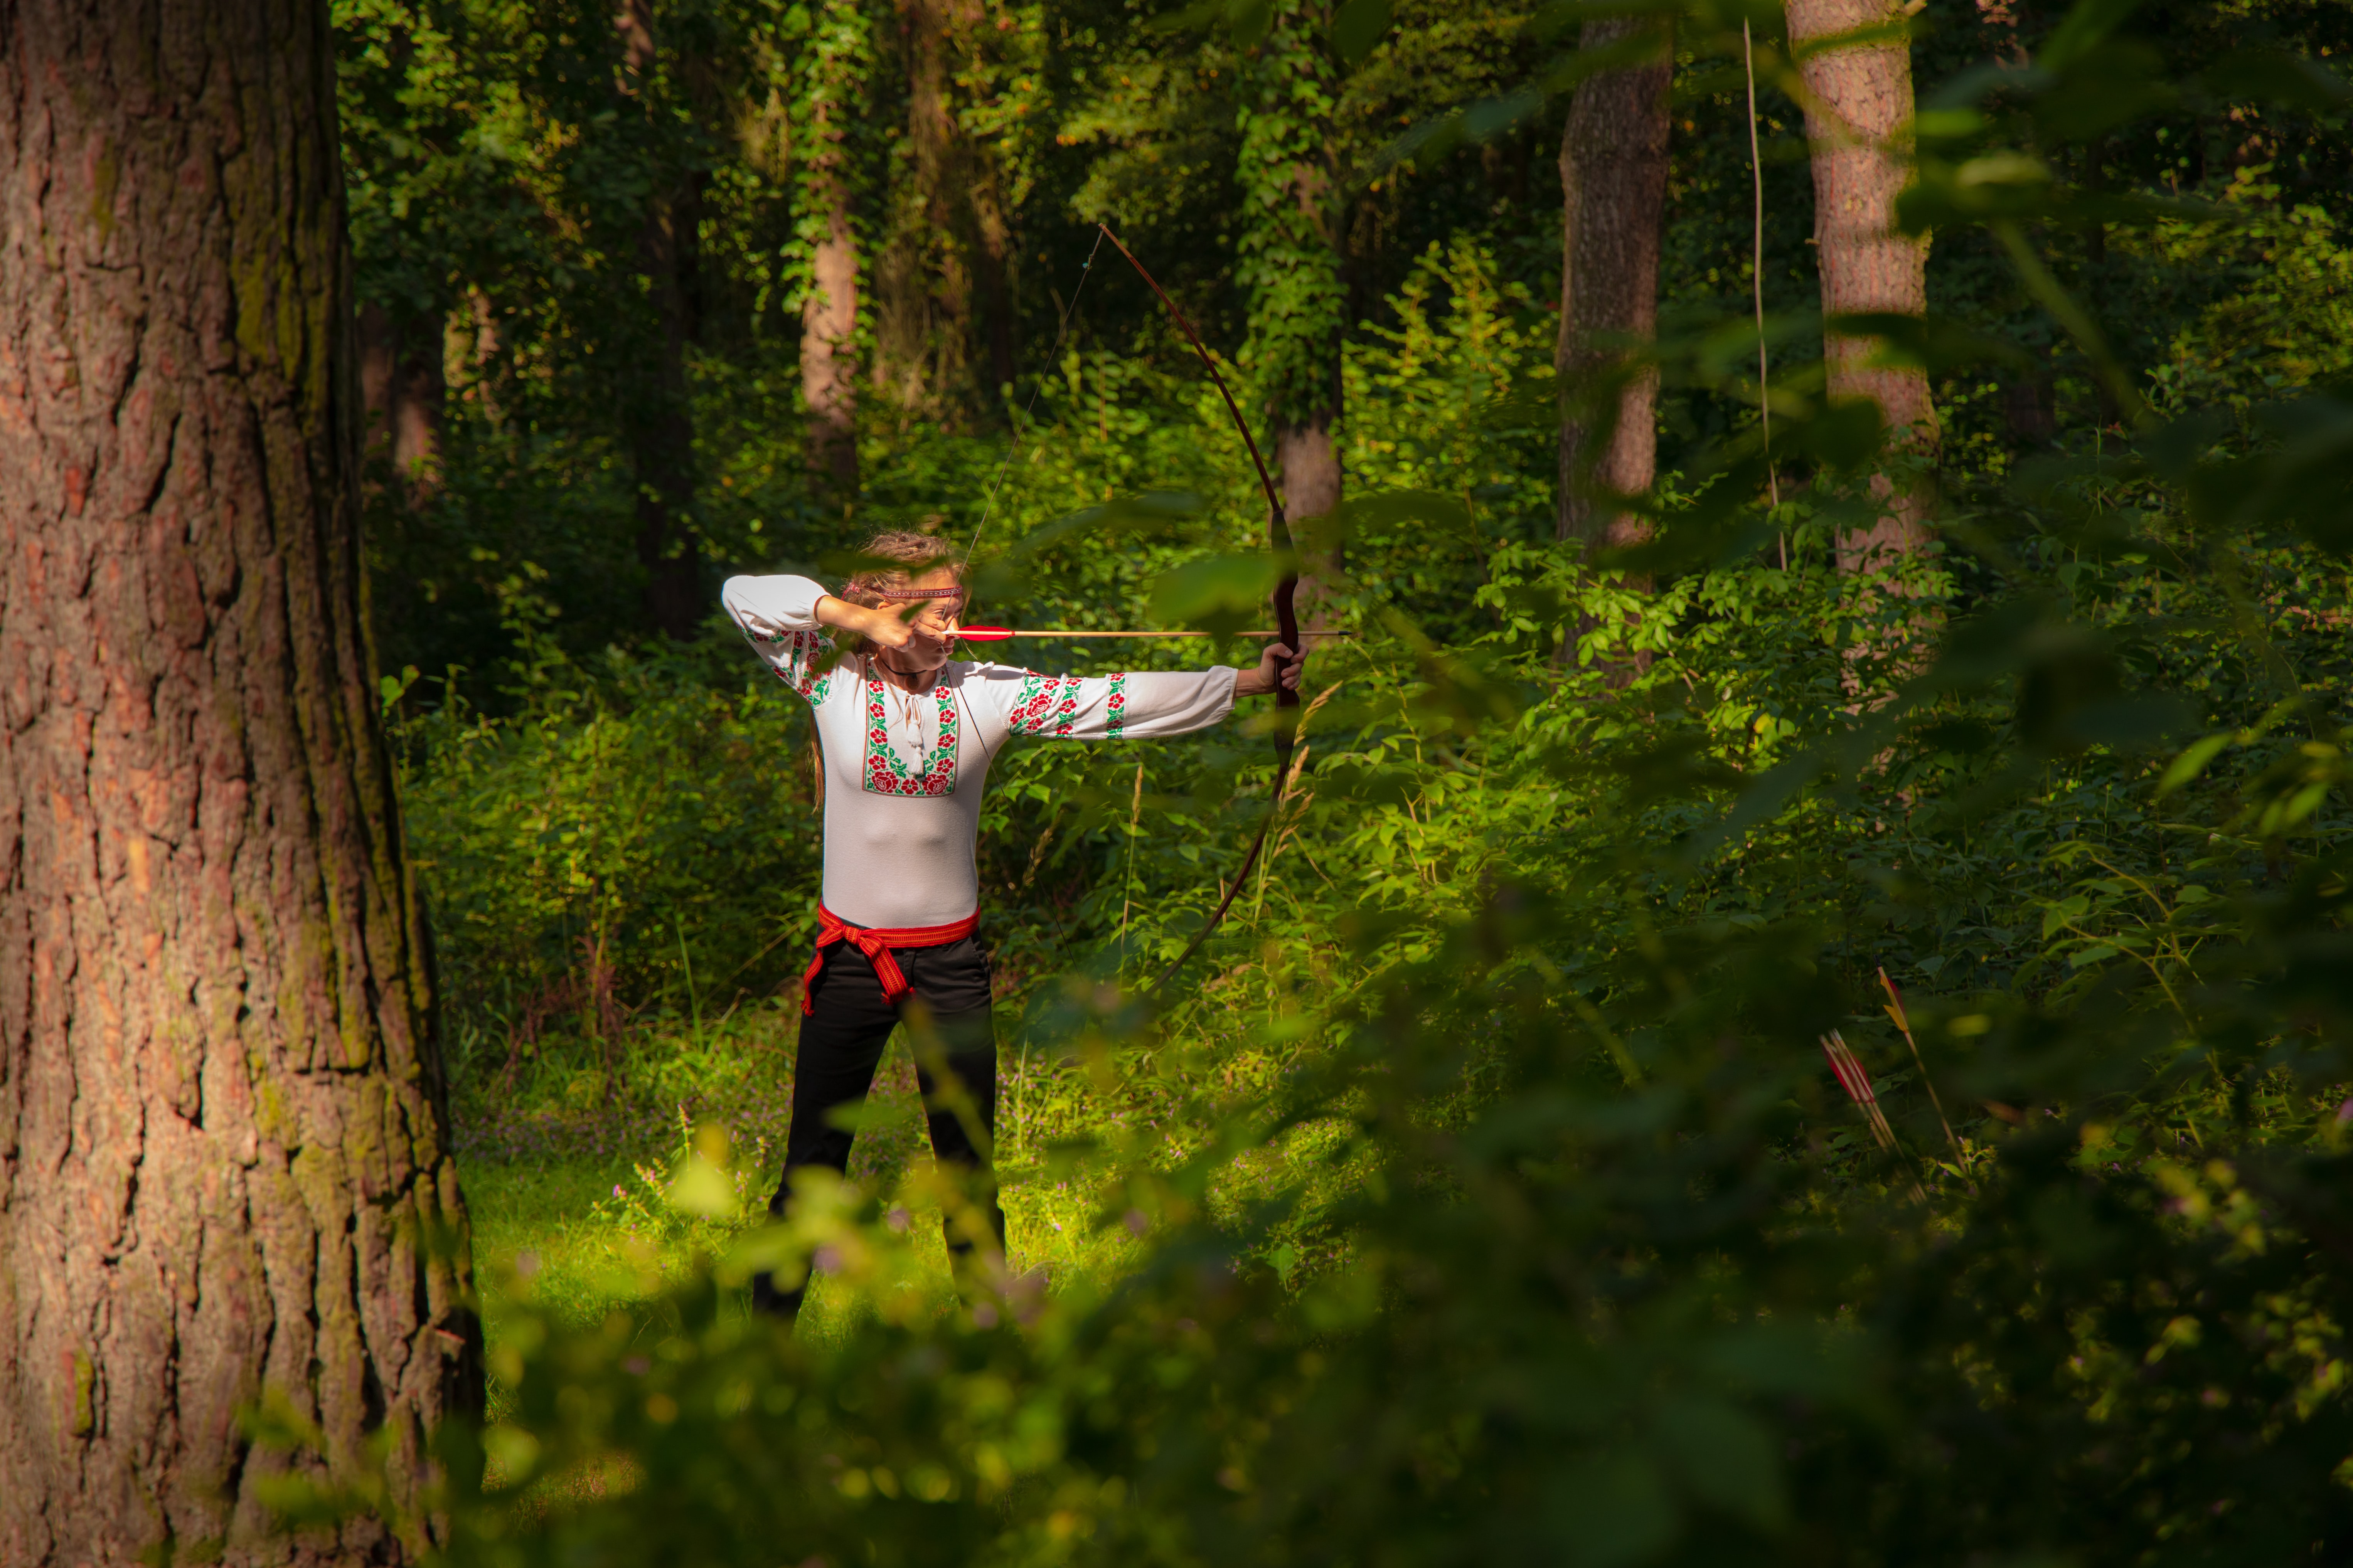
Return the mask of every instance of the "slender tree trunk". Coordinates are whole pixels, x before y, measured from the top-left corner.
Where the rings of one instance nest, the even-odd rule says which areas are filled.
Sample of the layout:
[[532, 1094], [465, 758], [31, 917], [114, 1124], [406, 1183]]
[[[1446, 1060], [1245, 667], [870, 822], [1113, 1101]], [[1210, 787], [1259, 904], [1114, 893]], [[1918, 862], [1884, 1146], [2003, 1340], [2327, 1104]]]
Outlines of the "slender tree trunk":
[[[1273, 437], [1282, 497], [1302, 559], [1296, 607], [1303, 626], [1320, 626], [1326, 623], [1325, 585], [1337, 580], [1345, 567], [1338, 531], [1317, 524], [1335, 520], [1344, 495], [1344, 475], [1334, 429], [1341, 413], [1345, 316], [1335, 309], [1319, 334], [1303, 336], [1303, 375], [1298, 391], [1278, 405]], [[1299, 159], [1289, 171], [1285, 197], [1299, 212], [1314, 216], [1315, 239], [1305, 249], [1306, 263], [1329, 276], [1329, 292], [1338, 301], [1345, 299], [1338, 222], [1341, 215], [1330, 163], [1326, 158]]]
[[[2107, 276], [2107, 251], [2105, 223], [2088, 224], [2084, 234], [2085, 270], [2083, 284], [2095, 323], [2102, 313], [2099, 303], [2108, 297], [2114, 280]], [[2093, 376], [2096, 423], [2101, 430], [2121, 426], [2122, 410], [2105, 377]], [[2090, 193], [2105, 191], [2105, 138], [2095, 138], [2084, 150], [2083, 188]], [[2107, 334], [2110, 342], [2116, 341], [2115, 334]]]
[[1011, 237], [992, 159], [965, 130], [960, 113], [959, 61], [978, 56], [987, 14], [978, 0], [899, 0], [907, 95], [906, 144], [913, 178], [898, 184], [879, 260], [871, 270], [872, 386], [895, 390], [901, 404], [950, 413], [975, 400], [991, 409], [1015, 373], [1008, 273]]
[[446, 395], [441, 325], [438, 320], [413, 319], [404, 323], [393, 380], [394, 399], [390, 416], [391, 450], [395, 471], [412, 486], [412, 502], [438, 487], [440, 457], [440, 430]]
[[1248, 213], [1241, 280], [1250, 298], [1250, 356], [1269, 394], [1273, 451], [1284, 502], [1302, 556], [1297, 605], [1303, 625], [1322, 625], [1324, 584], [1336, 580], [1344, 568], [1338, 532], [1328, 526], [1343, 500], [1343, 470], [1334, 432], [1341, 409], [1341, 377], [1346, 301], [1342, 206], [1330, 116], [1339, 92], [1338, 71], [1324, 49], [1332, 17], [1321, 0], [1278, 0], [1269, 33], [1256, 53], [1254, 100], [1243, 114], [1242, 176]]
[[810, 464], [845, 491], [856, 489], [859, 474], [854, 425], [856, 405], [854, 345], [859, 307], [860, 259], [847, 204], [846, 181], [837, 176], [822, 182], [828, 199], [824, 235], [814, 256], [814, 288], [804, 303], [801, 350], [802, 391], [809, 419]]
[[397, 395], [395, 384], [399, 354], [399, 336], [390, 312], [382, 304], [372, 301], [363, 304], [357, 311], [357, 336], [360, 382], [365, 425], [362, 446], [364, 458], [372, 461], [380, 455], [388, 460], [393, 442], [393, 407]]
[[883, 262], [877, 269], [877, 338], [873, 383], [880, 389], [898, 380], [905, 405], [945, 407], [959, 402], [969, 385], [975, 336], [975, 243], [969, 170], [952, 103], [948, 60], [958, 10], [953, 0], [900, 0], [906, 54], [907, 132], [913, 176], [895, 206], [898, 216]]
[[332, 1466], [361, 1468], [380, 1440], [396, 1504], [414, 1506], [430, 1474], [426, 1436], [447, 1415], [480, 1409], [479, 1349], [446, 1117], [425, 933], [403, 853], [372, 681], [356, 530], [360, 403], [326, 7], [311, 0], [0, 0], [0, 1563], [34, 1566], [144, 1562], [405, 1563], [434, 1545], [438, 1525], [357, 1520], [298, 1538], [272, 1537], [259, 1493], [274, 1473], [320, 1465], [256, 1449], [237, 1412], [268, 1399], [318, 1426]]
[[422, 501], [438, 487], [440, 455], [440, 430], [446, 391], [440, 321], [427, 318], [396, 318], [383, 305], [369, 301], [358, 312], [361, 388], [366, 418], [363, 452], [370, 462], [380, 457], [387, 462], [411, 504]]
[[[998, 169], [988, 149], [958, 132], [966, 174], [965, 199], [969, 204], [973, 250], [972, 270], [990, 376], [985, 401], [992, 404], [1015, 377], [1014, 329], [1016, 324], [1010, 285], [1011, 225], [1005, 210]], [[988, 16], [979, 0], [951, 0], [947, 16], [953, 28], [967, 39], [976, 35]]]
[[[1814, 100], [1806, 112], [1816, 195], [1816, 237], [1824, 315], [1865, 312], [1925, 313], [1927, 237], [1905, 236], [1894, 230], [1895, 199], [1910, 178], [1914, 93], [1905, 12], [1894, 0], [1787, 0], [1790, 37], [1800, 52], [1799, 70]], [[1939, 434], [1925, 373], [1915, 368], [1873, 364], [1876, 340], [1831, 331], [1824, 342], [1828, 386], [1831, 397], [1866, 397], [1877, 404], [1888, 426], [1915, 452], [1934, 452]], [[1874, 484], [1887, 510], [1873, 529], [1849, 531], [1839, 543], [1841, 565], [1851, 571], [1869, 570], [1890, 554], [1917, 551], [1928, 540], [1928, 497], [1917, 487], [1883, 478]], [[1807, 43], [1870, 27], [1888, 28], [1891, 36], [1805, 54]]]
[[639, 257], [655, 325], [652, 362], [633, 377], [632, 416], [628, 422], [636, 481], [637, 553], [645, 577], [643, 610], [649, 626], [681, 640], [692, 637], [705, 611], [698, 542], [691, 523], [696, 489], [686, 351], [693, 334], [689, 282], [695, 243], [694, 202], [690, 195], [652, 198], [639, 237]]
[[[692, 338], [691, 282], [697, 259], [699, 206], [690, 181], [661, 170], [656, 174], [638, 235], [638, 262], [652, 318], [649, 353], [623, 374], [623, 412], [636, 481], [637, 555], [644, 578], [642, 606], [647, 626], [681, 641], [692, 637], [705, 609], [697, 539], [691, 522], [695, 501], [693, 437], [685, 354]], [[650, 98], [659, 60], [651, 0], [625, 0], [614, 19], [624, 47], [624, 91], [637, 97], [649, 121], [656, 112]]]
[[976, 272], [991, 374], [987, 401], [991, 402], [1014, 382], [1016, 372], [1014, 328], [1016, 324], [1010, 279], [1011, 229], [1006, 216], [994, 169], [979, 169], [972, 193], [978, 240]]
[[817, 25], [796, 71], [806, 74], [802, 100], [807, 129], [801, 133], [797, 216], [803, 233], [815, 232], [808, 285], [802, 300], [801, 375], [810, 466], [847, 494], [858, 484], [856, 354], [860, 307], [861, 262], [853, 214], [854, 183], [849, 135], [859, 113], [864, 73], [870, 66], [866, 20], [855, 0], [824, 0], [810, 6]]
[[1648, 525], [1620, 502], [1649, 489], [1655, 473], [1657, 369], [1641, 363], [1640, 344], [1655, 337], [1659, 264], [1670, 133], [1671, 22], [1632, 16], [1589, 22], [1583, 28], [1581, 47], [1599, 49], [1646, 32], [1659, 34], [1656, 61], [1588, 79], [1575, 93], [1559, 159], [1565, 202], [1561, 311], [1556, 362], [1565, 401], [1559, 442], [1558, 538], [1621, 547], [1648, 537]]

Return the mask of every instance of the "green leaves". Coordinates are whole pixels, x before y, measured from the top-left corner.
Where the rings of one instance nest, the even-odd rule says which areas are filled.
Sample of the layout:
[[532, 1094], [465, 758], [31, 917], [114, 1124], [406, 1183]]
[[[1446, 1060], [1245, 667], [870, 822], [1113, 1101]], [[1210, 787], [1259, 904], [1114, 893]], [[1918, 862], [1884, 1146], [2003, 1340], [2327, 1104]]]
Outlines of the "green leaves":
[[1266, 553], [1209, 556], [1185, 563], [1162, 574], [1153, 581], [1148, 614], [1162, 625], [1198, 627], [1225, 635], [1255, 627], [1271, 615], [1266, 604], [1277, 579], [1289, 564]]
[[2232, 50], [2203, 72], [2200, 80], [2206, 90], [2225, 100], [2256, 100], [2321, 114], [2340, 111], [2353, 101], [2353, 85], [2314, 58], [2283, 49], [2244, 48]]
[[1361, 64], [1381, 40], [1391, 22], [1392, 0], [1343, 0], [1335, 16], [1331, 31], [1333, 46], [1343, 66], [1350, 70]]
[[1654, 1462], [1641, 1453], [1595, 1453], [1568, 1468], [1556, 1482], [1557, 1489], [1548, 1500], [1555, 1536], [1567, 1561], [1596, 1568], [1619, 1568], [1653, 1559], [1673, 1539], [1677, 1520], [1671, 1495]]
[[2156, 795], [2160, 799], [2195, 780], [2235, 737], [2228, 731], [2203, 737], [2188, 747], [2168, 765], [2157, 786]]
[[1767, 1426], [1736, 1406], [1719, 1399], [1684, 1396], [1662, 1400], [1653, 1416], [1659, 1447], [1672, 1464], [1679, 1484], [1700, 1500], [1736, 1516], [1761, 1531], [1778, 1532], [1789, 1523], [1788, 1501], [1778, 1459]]
[[1150, 25], [1155, 31], [1171, 32], [1198, 30], [1220, 26], [1239, 50], [1256, 48], [1267, 34], [1278, 5], [1278, 0], [1198, 0], [1153, 20]]

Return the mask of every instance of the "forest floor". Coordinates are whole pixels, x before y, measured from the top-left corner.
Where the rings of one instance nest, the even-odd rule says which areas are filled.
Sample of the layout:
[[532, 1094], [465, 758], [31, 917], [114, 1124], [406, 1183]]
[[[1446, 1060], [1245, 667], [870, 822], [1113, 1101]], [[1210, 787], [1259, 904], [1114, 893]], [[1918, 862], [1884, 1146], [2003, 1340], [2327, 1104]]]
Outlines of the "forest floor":
[[[488, 1342], [499, 1343], [514, 1308], [527, 1300], [581, 1327], [625, 1313], [642, 1333], [660, 1331], [649, 1310], [666, 1287], [689, 1274], [733, 1228], [685, 1224], [669, 1207], [666, 1185], [699, 1127], [725, 1126], [741, 1153], [734, 1174], [745, 1220], [754, 1219], [778, 1180], [790, 1096], [789, 1058], [776, 1048], [745, 1053], [742, 1038], [645, 1041], [644, 1049], [673, 1063], [697, 1050], [735, 1052], [735, 1059], [707, 1078], [723, 1081], [723, 1090], [661, 1104], [641, 1091], [621, 1103], [580, 1104], [563, 1081], [462, 1087], [456, 1109], [457, 1138]], [[1070, 1183], [1050, 1180], [1043, 1140], [1029, 1133], [1019, 1111], [1019, 1080], [1008, 1070], [1000, 1090], [999, 1178], [1015, 1272], [1043, 1269], [1049, 1289], [1115, 1278], [1133, 1249], [1132, 1238]], [[937, 1202], [911, 1180], [932, 1158], [913, 1062], [902, 1037], [894, 1037], [879, 1070], [850, 1163], [850, 1179], [882, 1200], [893, 1226], [909, 1229], [929, 1266], [923, 1280], [943, 1313], [956, 1308]], [[805, 1304], [798, 1332], [824, 1343], [846, 1331], [848, 1300], [820, 1270]], [[749, 1311], [748, 1290], [730, 1292], [731, 1310]], [[491, 1415], [501, 1412], [501, 1391], [492, 1379]]]

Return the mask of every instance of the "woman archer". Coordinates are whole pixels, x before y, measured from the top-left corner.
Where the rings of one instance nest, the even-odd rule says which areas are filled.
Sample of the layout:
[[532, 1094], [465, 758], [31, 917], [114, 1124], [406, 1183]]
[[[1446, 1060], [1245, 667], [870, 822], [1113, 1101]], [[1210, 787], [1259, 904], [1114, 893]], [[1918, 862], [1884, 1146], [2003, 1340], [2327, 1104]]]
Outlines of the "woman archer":
[[[1266, 647], [1256, 668], [1055, 678], [1005, 665], [950, 659], [965, 599], [959, 569], [940, 540], [895, 531], [869, 541], [863, 556], [891, 565], [860, 571], [836, 595], [801, 576], [734, 576], [723, 585], [723, 604], [767, 665], [810, 704], [823, 769], [823, 863], [818, 947], [806, 976], [785, 1172], [769, 1210], [784, 1215], [794, 1171], [816, 1165], [845, 1172], [855, 1135], [832, 1124], [829, 1112], [863, 1101], [892, 1030], [918, 1002], [939, 1037], [945, 1085], [919, 1059], [919, 1079], [936, 1158], [983, 1176], [983, 1207], [1001, 1255], [1005, 1221], [956, 1100], [993, 1138], [997, 1069], [988, 953], [979, 939], [976, 838], [989, 763], [1018, 734], [1093, 741], [1173, 736], [1207, 729], [1227, 717], [1238, 699], [1298, 687], [1304, 660], [1284, 645]], [[806, 1285], [782, 1289], [766, 1274], [754, 1279], [754, 1306], [790, 1319], [797, 1314]], [[947, 1244], [960, 1273], [970, 1264], [974, 1242], [950, 1220]], [[849, 657], [829, 668], [829, 628], [848, 634]]]

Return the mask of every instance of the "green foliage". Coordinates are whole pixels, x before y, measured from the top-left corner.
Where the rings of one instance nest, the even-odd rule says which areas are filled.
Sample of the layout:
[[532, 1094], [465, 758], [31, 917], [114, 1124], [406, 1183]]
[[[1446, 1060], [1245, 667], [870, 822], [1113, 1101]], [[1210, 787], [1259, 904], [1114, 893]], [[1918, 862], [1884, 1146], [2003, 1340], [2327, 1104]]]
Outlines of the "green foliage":
[[[778, 162], [792, 173], [793, 198], [792, 237], [780, 248], [779, 308], [797, 314], [818, 287], [813, 259], [846, 195], [871, 183], [874, 134], [868, 97], [876, 62], [874, 23], [863, 0], [817, 0], [787, 8], [779, 29], [785, 79], [778, 106], [790, 139]], [[853, 353], [859, 343], [842, 345]]]
[[[511, 1092], [519, 1068], [618, 1073], [629, 1015], [641, 1008], [714, 1019], [795, 970], [814, 931], [814, 912], [797, 893], [813, 876], [820, 848], [809, 801], [806, 721], [797, 731], [745, 668], [719, 674], [723, 647], [614, 659], [600, 674], [572, 664], [549, 640], [526, 637], [540, 656], [514, 689], [528, 717], [503, 721], [477, 715], [457, 695], [395, 729], [407, 763], [404, 802], [436, 925], [445, 982], [459, 1000], [454, 1010], [459, 1079], [477, 1092]], [[622, 1086], [598, 1080], [593, 1099], [599, 1103]], [[568, 1075], [555, 1098], [577, 1097]]]
[[[1551, 544], [1550, 230], [1500, 194], [1579, 68], [1564, 27], [1413, 9], [1368, 47], [1357, 7], [1208, 6], [1157, 30], [1123, 6], [1023, 6], [965, 67], [1060, 130], [1009, 132], [1037, 213], [1136, 214], [1210, 325], [1345, 335], [1346, 643], [1318, 649], [1292, 779], [1249, 722], [1187, 742], [1018, 748], [997, 764], [980, 854], [1001, 995], [1008, 1274], [955, 1296], [934, 1224], [970, 1200], [920, 1156], [903, 1083], [871, 1116], [851, 1182], [811, 1182], [788, 1225], [757, 1224], [816, 868], [799, 715], [732, 644], [613, 648], [588, 520], [613, 505], [603, 426], [556, 420], [580, 384], [516, 375], [460, 441], [441, 521], [478, 592], [476, 682], [394, 682], [411, 830], [439, 931], [464, 1115], [480, 1126], [544, 1115], [634, 1138], [611, 1195], [572, 1196], [566, 1256], [494, 1279], [487, 1490], [452, 1433], [453, 1560], [468, 1562], [2223, 1563], [2335, 1560], [2353, 1542], [2348, 870], [2343, 725], [2353, 594], [2343, 529], [2353, 416], [2339, 395], [2341, 94], [2317, 61], [2341, 21], [2280, 5], [2094, 7], [2017, 29], [2032, 69], [1978, 69], [1992, 22], [1957, 3], [1923, 12], [1920, 217], [1936, 224], [1934, 321], [1873, 323], [1892, 354], [1928, 363], [1948, 417], [1937, 547], [1874, 578], [1836, 570], [1835, 535], [1873, 518], [1874, 423], [1826, 405], [1808, 360], [1810, 216], [1774, 16], [1753, 15], [1764, 87], [1778, 507], [1761, 504], [1738, 11], [1683, 14], [1657, 544], [1596, 563]], [[1254, 489], [1222, 410], [1129, 284], [1104, 280], [1003, 441], [871, 419], [861, 497], [821, 510], [799, 480], [790, 370], [748, 348], [700, 362], [700, 427], [720, 484], [703, 522], [735, 558], [812, 569], [880, 521], [987, 530], [982, 613], [1014, 624], [1115, 626], [1231, 616], [1266, 580]], [[1351, 254], [1381, 286], [1340, 314], [1328, 273], [1286, 272], [1306, 231], [1255, 203], [1315, 157], [1344, 170], [1430, 110], [1492, 100], [1346, 199]], [[1139, 987], [1191, 939], [1268, 810], [1267, 855], [1196, 967], [1157, 997]], [[799, 1339], [746, 1315], [743, 1284], [756, 1268], [818, 1271]], [[1827, 1068], [1824, 1038], [1843, 1040], [1874, 1084], [1887, 1140]], [[1240, 300], [1219, 293], [1225, 235], [1258, 234]]]
[[[1506, 627], [1491, 669], [1527, 703], [1512, 717], [1472, 705], [1472, 668], [1433, 663], [1343, 721], [1294, 847], [1353, 890], [1344, 913], [1278, 859], [1262, 922], [1233, 935], [1212, 984], [1157, 1021], [1087, 985], [1045, 993], [1029, 1037], [1099, 1077], [1092, 1152], [1052, 1155], [1093, 1187], [1098, 1225], [1145, 1224], [1150, 1250], [1132, 1273], [955, 1312], [875, 1199], [821, 1188], [788, 1233], [750, 1232], [666, 1304], [656, 1333], [628, 1313], [586, 1333], [524, 1314], [498, 1366], [518, 1400], [493, 1443], [503, 1483], [557, 1488], [562, 1505], [469, 1507], [461, 1560], [635, 1561], [667, 1549], [721, 1563], [873, 1552], [892, 1560], [1878, 1561], [2001, 1556], [2244, 1561], [2294, 1558], [2353, 1529], [2340, 1253], [2346, 1175], [2342, 828], [2297, 812], [2320, 757], [2261, 724], [2274, 655], [2334, 693], [2341, 652], [2297, 616], [2251, 629], [2229, 605], [2299, 581], [2301, 605], [2347, 605], [2348, 582], [2299, 544], [2214, 541], [2168, 571], [2152, 547], [2197, 542], [2155, 523], [2138, 552], [2086, 567], [2076, 550], [2113, 525], [2108, 496], [2083, 483], [2010, 518], [1998, 637], [1968, 630], [1858, 724], [1841, 677], [1859, 585], [1745, 563], [1708, 574], [1636, 682], [1605, 702], [1599, 679], [1541, 691], [1542, 622]], [[733, 1293], [751, 1266], [817, 1254], [871, 1313], [820, 1346], [743, 1318]], [[2127, 694], [2166, 686], [2233, 730], [2194, 767], [2120, 733], [2107, 686], [2062, 678], [2106, 648]], [[1812, 1039], [1834, 1026], [1856, 1045], [1885, 1095], [1898, 1142], [1883, 1155], [1824, 1071]], [[1904, 1042], [1873, 1011], [1880, 966], [1905, 977], [1908, 1026], [1956, 1122], [1949, 1146]], [[1568, 577], [1597, 668], [1624, 659], [1610, 586]], [[2149, 666], [2126, 642], [2160, 594], [2175, 628]], [[1256, 1057], [1283, 1068], [1222, 1094], [1217, 1078]], [[1540, 598], [1545, 582], [1503, 573], [1499, 597]], [[1820, 561], [1816, 522], [1792, 517], [1798, 554]]]
[[1246, 45], [1239, 30], [1235, 41], [1251, 53], [1240, 117], [1241, 185], [1235, 278], [1250, 302], [1250, 337], [1243, 355], [1279, 427], [1328, 416], [1335, 405], [1345, 301], [1341, 278], [1339, 191], [1329, 128], [1336, 108], [1337, 73], [1324, 35], [1325, 7], [1310, 0], [1282, 0], [1259, 8]]

